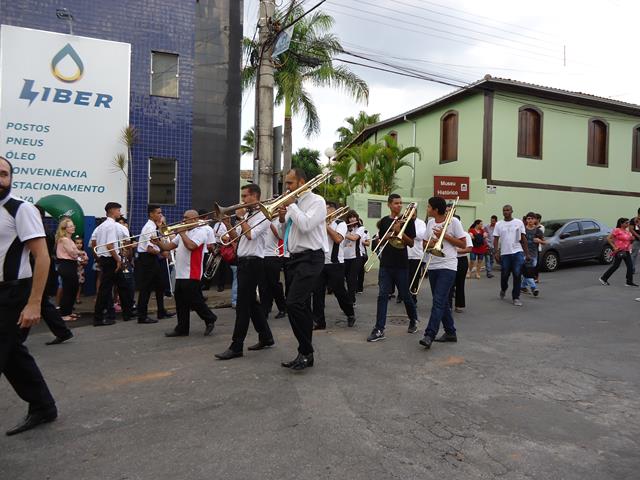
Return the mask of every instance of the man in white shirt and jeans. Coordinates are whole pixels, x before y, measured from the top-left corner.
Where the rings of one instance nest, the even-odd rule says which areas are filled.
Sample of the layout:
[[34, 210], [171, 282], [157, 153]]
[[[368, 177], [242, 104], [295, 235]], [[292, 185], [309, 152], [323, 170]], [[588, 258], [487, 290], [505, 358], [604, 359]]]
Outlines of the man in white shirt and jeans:
[[511, 205], [504, 205], [503, 210], [504, 220], [497, 223], [493, 233], [494, 238], [493, 242], [496, 262], [500, 263], [501, 267], [501, 283], [500, 298], [504, 299], [508, 285], [509, 274], [513, 276], [513, 280], [512, 301], [514, 306], [522, 306], [520, 299], [522, 270], [525, 262], [529, 257], [525, 228], [523, 222], [519, 219], [512, 217], [513, 209]]

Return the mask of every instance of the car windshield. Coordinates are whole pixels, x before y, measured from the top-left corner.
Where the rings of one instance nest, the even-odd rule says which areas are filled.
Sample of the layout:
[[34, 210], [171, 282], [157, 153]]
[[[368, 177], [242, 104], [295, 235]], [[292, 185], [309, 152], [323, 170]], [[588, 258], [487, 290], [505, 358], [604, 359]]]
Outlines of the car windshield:
[[545, 231], [544, 233], [545, 237], [553, 237], [556, 233], [566, 222], [551, 222], [543, 224], [545, 225]]

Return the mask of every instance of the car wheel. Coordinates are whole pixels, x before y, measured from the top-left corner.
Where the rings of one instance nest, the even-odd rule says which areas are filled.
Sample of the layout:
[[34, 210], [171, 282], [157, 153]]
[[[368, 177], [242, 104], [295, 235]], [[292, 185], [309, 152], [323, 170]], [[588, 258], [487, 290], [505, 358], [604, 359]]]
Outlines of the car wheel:
[[612, 247], [610, 245], [606, 245], [602, 250], [601, 254], [599, 258], [600, 263], [605, 264], [610, 264], [612, 263], [614, 259], [614, 255]]
[[542, 263], [545, 270], [551, 272], [557, 270], [559, 267], [559, 257], [557, 253], [553, 251], [549, 251], [544, 254]]

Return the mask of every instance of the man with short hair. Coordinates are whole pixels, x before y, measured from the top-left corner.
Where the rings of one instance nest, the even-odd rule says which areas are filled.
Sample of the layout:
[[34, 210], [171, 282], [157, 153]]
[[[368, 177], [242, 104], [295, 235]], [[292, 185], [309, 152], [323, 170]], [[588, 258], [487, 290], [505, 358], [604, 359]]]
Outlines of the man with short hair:
[[[220, 360], [228, 360], [243, 356], [244, 342], [248, 332], [249, 324], [251, 321], [258, 335], [258, 342], [247, 349], [252, 350], [261, 350], [274, 345], [274, 340], [262, 307], [258, 302], [256, 296], [256, 289], [263, 283], [264, 269], [264, 237], [269, 228], [269, 224], [264, 214], [260, 211], [250, 211], [245, 208], [236, 210], [236, 216], [240, 224], [234, 228], [231, 224], [228, 216], [224, 221], [231, 240], [237, 241], [237, 260], [238, 296], [236, 308], [236, 319], [231, 344], [227, 350], [214, 356]], [[260, 201], [261, 191], [258, 184], [246, 184], [241, 189], [241, 199], [244, 204], [252, 204]]]
[[178, 230], [175, 238], [166, 244], [156, 237], [150, 240], [163, 251], [177, 250], [175, 264], [176, 276], [174, 296], [176, 304], [177, 324], [172, 331], [165, 333], [165, 337], [175, 337], [188, 336], [190, 329], [190, 310], [195, 311], [205, 323], [204, 336], [208, 336], [212, 333], [217, 316], [207, 306], [200, 290], [200, 283], [202, 275], [204, 250], [206, 246], [207, 234], [202, 228], [192, 226], [198, 221], [198, 212], [194, 210], [188, 210], [184, 213], [183, 220], [185, 224], [184, 229]]
[[503, 210], [504, 220], [497, 223], [493, 232], [494, 238], [493, 242], [496, 261], [500, 263], [501, 267], [501, 283], [500, 298], [504, 299], [508, 285], [509, 276], [513, 275], [513, 280], [512, 301], [514, 306], [523, 306], [520, 300], [521, 286], [521, 276], [524, 263], [529, 260], [530, 256], [528, 248], [525, 228], [523, 222], [519, 219], [513, 219], [513, 209], [511, 205], [504, 205]]
[[100, 286], [96, 300], [94, 312], [94, 326], [114, 325], [115, 320], [105, 319], [102, 313], [113, 303], [112, 296], [113, 285], [116, 285], [121, 303], [123, 320], [128, 321], [132, 318], [133, 298], [122, 271], [123, 263], [120, 253], [119, 240], [122, 236], [120, 228], [116, 222], [121, 216], [121, 205], [116, 202], [109, 202], [105, 205], [106, 219], [94, 231], [97, 247], [98, 260], [102, 274]]
[[[55, 420], [57, 416], [56, 404], [35, 361], [24, 344], [31, 327], [39, 323], [41, 317], [42, 299], [49, 271], [50, 260], [46, 245], [44, 228], [37, 210], [31, 203], [19, 199], [11, 195], [12, 177], [12, 165], [4, 157], [0, 157], [0, 375], [4, 374], [18, 396], [29, 404], [28, 414], [19, 424], [5, 433], [9, 435], [14, 435]], [[34, 260], [33, 275], [29, 257], [30, 253]]]

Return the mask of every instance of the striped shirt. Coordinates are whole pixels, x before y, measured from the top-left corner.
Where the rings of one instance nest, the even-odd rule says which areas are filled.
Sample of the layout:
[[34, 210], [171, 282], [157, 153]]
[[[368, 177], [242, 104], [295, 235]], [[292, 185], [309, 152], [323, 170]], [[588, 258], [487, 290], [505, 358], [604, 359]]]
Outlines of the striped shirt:
[[178, 235], [172, 240], [173, 244], [177, 246], [176, 251], [175, 269], [176, 271], [176, 279], [189, 280], [200, 280], [203, 273], [203, 259], [207, 238], [207, 231], [201, 228], [196, 228], [185, 233], [198, 247], [194, 250], [189, 250], [184, 244], [180, 235]]

